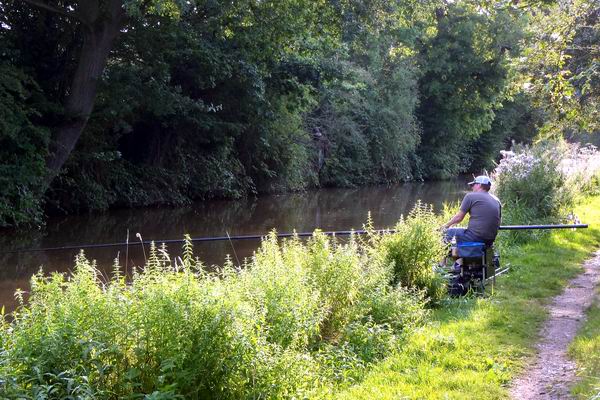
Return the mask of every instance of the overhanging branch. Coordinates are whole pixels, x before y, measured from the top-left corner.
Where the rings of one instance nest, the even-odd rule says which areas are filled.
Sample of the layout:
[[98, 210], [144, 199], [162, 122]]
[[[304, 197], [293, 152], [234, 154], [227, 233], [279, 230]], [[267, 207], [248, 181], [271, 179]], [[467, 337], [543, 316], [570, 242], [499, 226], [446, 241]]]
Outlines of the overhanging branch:
[[68, 10], [64, 8], [54, 6], [38, 0], [21, 0], [37, 8], [51, 12], [57, 14], [71, 18], [75, 19], [80, 22], [85, 23], [81, 17], [76, 12]]

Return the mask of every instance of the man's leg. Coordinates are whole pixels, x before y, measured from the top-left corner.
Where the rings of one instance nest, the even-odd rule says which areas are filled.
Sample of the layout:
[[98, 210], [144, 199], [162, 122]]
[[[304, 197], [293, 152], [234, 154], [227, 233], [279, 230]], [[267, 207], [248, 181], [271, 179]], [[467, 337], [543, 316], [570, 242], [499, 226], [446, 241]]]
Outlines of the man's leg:
[[447, 243], [451, 242], [453, 238], [455, 238], [457, 243], [465, 241], [464, 235], [465, 235], [466, 228], [450, 228], [446, 230], [445, 237]]
[[[446, 243], [451, 243], [454, 238], [457, 243], [464, 242], [465, 240], [464, 236], [466, 229], [464, 228], [450, 228], [446, 230], [445, 239]], [[460, 274], [462, 262], [462, 258], [457, 258], [459, 259], [455, 259], [450, 270], [451, 273], [456, 274]]]

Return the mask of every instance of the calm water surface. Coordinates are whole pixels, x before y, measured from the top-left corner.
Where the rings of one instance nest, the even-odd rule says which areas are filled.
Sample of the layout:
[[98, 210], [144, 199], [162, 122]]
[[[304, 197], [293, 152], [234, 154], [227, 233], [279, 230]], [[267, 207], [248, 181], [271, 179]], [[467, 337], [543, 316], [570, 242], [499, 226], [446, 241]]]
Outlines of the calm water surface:
[[[7, 232], [0, 235], [0, 306], [5, 305], [7, 312], [15, 308], [14, 292], [17, 288], [28, 290], [30, 277], [42, 267], [45, 274], [53, 271], [68, 272], [73, 266], [73, 260], [79, 249], [83, 249], [88, 257], [96, 260], [100, 271], [110, 271], [114, 259], [119, 257], [120, 265], [125, 266], [125, 246], [86, 250], [86, 244], [112, 243], [125, 242], [128, 229], [130, 233], [130, 243], [136, 241], [135, 234], [140, 233], [145, 240], [181, 239], [186, 233], [194, 237], [264, 234], [273, 229], [281, 233], [294, 231], [307, 232], [319, 228], [323, 230], [338, 230], [361, 229], [370, 211], [376, 228], [392, 227], [400, 216], [409, 212], [417, 200], [432, 204], [437, 212], [444, 202], [460, 200], [467, 189], [467, 178], [450, 181], [402, 184], [398, 185], [365, 187], [356, 189], [323, 189], [297, 194], [273, 195], [235, 201], [217, 201], [199, 202], [184, 208], [153, 208], [129, 210], [116, 210], [104, 213], [50, 219], [43, 231]], [[208, 265], [221, 264], [228, 253], [235, 262], [252, 254], [258, 245], [258, 241], [194, 243], [195, 253]], [[129, 246], [127, 265], [131, 266], [143, 264], [144, 258], [140, 244]], [[19, 249], [38, 249], [76, 245], [77, 249], [65, 250], [10, 252]], [[180, 253], [180, 244], [171, 244], [168, 249], [173, 256]]]

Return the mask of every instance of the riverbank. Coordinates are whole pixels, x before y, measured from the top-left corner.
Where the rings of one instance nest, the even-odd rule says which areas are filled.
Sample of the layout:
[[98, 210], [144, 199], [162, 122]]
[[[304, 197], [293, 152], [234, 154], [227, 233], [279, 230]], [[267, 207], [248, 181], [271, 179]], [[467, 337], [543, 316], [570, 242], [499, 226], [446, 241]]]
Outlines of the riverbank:
[[[274, 229], [280, 232], [310, 232], [318, 228], [326, 231], [362, 229], [369, 212], [376, 228], [392, 227], [402, 214], [406, 215], [418, 200], [434, 205], [439, 211], [443, 202], [452, 203], [462, 198], [467, 188], [468, 176], [446, 181], [374, 186], [349, 189], [323, 189], [297, 194], [274, 195], [231, 201], [212, 201], [200, 202], [185, 208], [150, 208], [130, 210], [113, 210], [108, 212], [50, 219], [42, 230], [0, 232], [0, 295], [0, 307], [5, 306], [8, 313], [17, 305], [13, 295], [17, 288], [29, 290], [29, 278], [41, 268], [48, 274], [55, 271], [66, 272], [72, 270], [74, 257], [83, 248], [88, 258], [96, 260], [98, 268], [105, 274], [110, 274], [114, 258], [119, 258], [122, 266], [144, 265], [144, 256], [135, 233], [140, 233], [144, 240], [153, 240], [158, 243], [168, 239], [182, 240], [184, 233], [194, 237], [207, 237], [233, 235], [262, 235]], [[195, 252], [206, 265], [221, 265], [228, 254], [242, 261], [258, 248], [260, 241], [233, 241], [201, 242], [195, 244]], [[130, 245], [99, 248], [89, 248], [85, 246], [106, 243], [125, 243], [128, 233]], [[12, 250], [53, 248], [73, 245], [66, 250], [10, 252]], [[180, 244], [169, 244], [170, 256], [180, 256]]]
[[395, 233], [377, 233], [369, 228], [369, 234], [341, 241], [317, 232], [307, 240], [296, 238], [281, 241], [273, 234], [263, 241], [253, 257], [241, 265], [228, 261], [212, 272], [194, 255], [190, 238], [186, 237], [181, 257], [172, 257], [163, 246], [146, 249], [147, 260], [143, 269], [120, 264], [117, 258], [108, 277], [81, 254], [76, 259], [72, 274], [34, 275], [29, 293], [17, 292], [20, 307], [0, 324], [0, 393], [9, 398], [64, 398], [69, 397], [132, 398], [136, 397], [237, 399], [244, 398], [314, 398], [323, 388], [332, 389], [342, 382], [356, 382], [367, 371], [403, 343], [403, 338], [426, 321], [429, 314], [427, 305], [440, 303], [447, 283], [430, 268], [445, 254], [439, 219], [428, 206], [418, 203], [411, 212], [394, 226]]
[[[181, 395], [187, 398], [286, 398], [299, 396], [309, 398], [472, 398], [499, 399], [508, 397], [507, 385], [521, 372], [533, 353], [539, 329], [547, 315], [545, 306], [581, 268], [581, 262], [600, 245], [600, 228], [593, 222], [600, 220], [600, 196], [582, 203], [576, 211], [581, 220], [592, 224], [588, 230], [556, 231], [520, 246], [507, 247], [505, 238], [500, 238], [503, 265], [511, 264], [510, 274], [500, 277], [492, 295], [481, 298], [441, 299], [440, 284], [430, 267], [445, 251], [436, 247], [440, 242], [440, 219], [425, 208], [417, 208], [395, 234], [368, 236], [343, 245], [319, 234], [309, 241], [278, 242], [273, 238], [264, 242], [247, 268], [239, 270], [227, 262], [218, 274], [207, 274], [187, 243], [180, 258], [171, 257], [161, 249], [151, 249], [145, 269], [135, 271], [128, 285], [117, 261], [110, 281], [88, 261], [80, 257], [70, 280], [58, 275], [51, 278], [35, 277], [30, 301], [0, 331], [0, 392], [9, 398], [76, 396], [82, 393], [107, 399], [140, 394], [166, 398]], [[425, 289], [429, 296], [425, 296], [406, 288]], [[404, 276], [412, 279], [389, 285]], [[407, 274], [402, 269], [417, 268]], [[420, 254], [415, 262], [409, 257]]]
[[[590, 228], [582, 230], [553, 232], [542, 239], [503, 250], [501, 262], [504, 266], [510, 264], [510, 272], [499, 279], [493, 295], [485, 298], [470, 298], [450, 300], [440, 309], [435, 312], [429, 324], [412, 335], [398, 353], [390, 356], [367, 375], [363, 382], [329, 397], [339, 399], [415, 399], [419, 398], [436, 399], [508, 399], [508, 385], [524, 368], [527, 362], [534, 353], [539, 331], [548, 314], [546, 307], [552, 297], [560, 293], [568, 281], [582, 271], [581, 263], [600, 247], [600, 197], [592, 197], [578, 206], [576, 212], [582, 221], [590, 223]], [[579, 350], [585, 341], [597, 344], [600, 328], [596, 317], [597, 311], [592, 311], [592, 319], [579, 342]], [[593, 357], [584, 363], [583, 350], [575, 351], [580, 367], [586, 367], [588, 371], [598, 370]], [[586, 393], [591, 393], [589, 379]]]
[[569, 345], [573, 341], [585, 318], [585, 313], [595, 300], [596, 288], [600, 287], [600, 250], [594, 254], [593, 258], [587, 260], [583, 263], [584, 271], [571, 280], [565, 290], [558, 296], [554, 297], [549, 309], [550, 316], [545, 323], [539, 335], [540, 339], [536, 347], [536, 355], [527, 366], [526, 371], [511, 383], [511, 394], [514, 399], [525, 400], [544, 400], [567, 399], [572, 398], [570, 394], [571, 388], [577, 380], [575, 362], [568, 357], [567, 353]]

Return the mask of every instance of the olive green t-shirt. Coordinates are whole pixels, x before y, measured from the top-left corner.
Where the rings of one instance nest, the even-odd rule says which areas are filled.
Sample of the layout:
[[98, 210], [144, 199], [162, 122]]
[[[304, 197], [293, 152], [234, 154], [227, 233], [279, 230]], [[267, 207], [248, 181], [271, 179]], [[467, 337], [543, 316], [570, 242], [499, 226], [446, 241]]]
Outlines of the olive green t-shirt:
[[501, 204], [498, 198], [487, 192], [471, 192], [466, 195], [461, 203], [460, 210], [470, 214], [467, 230], [471, 231], [474, 235], [484, 241], [493, 241], [497, 234], [501, 219]]

